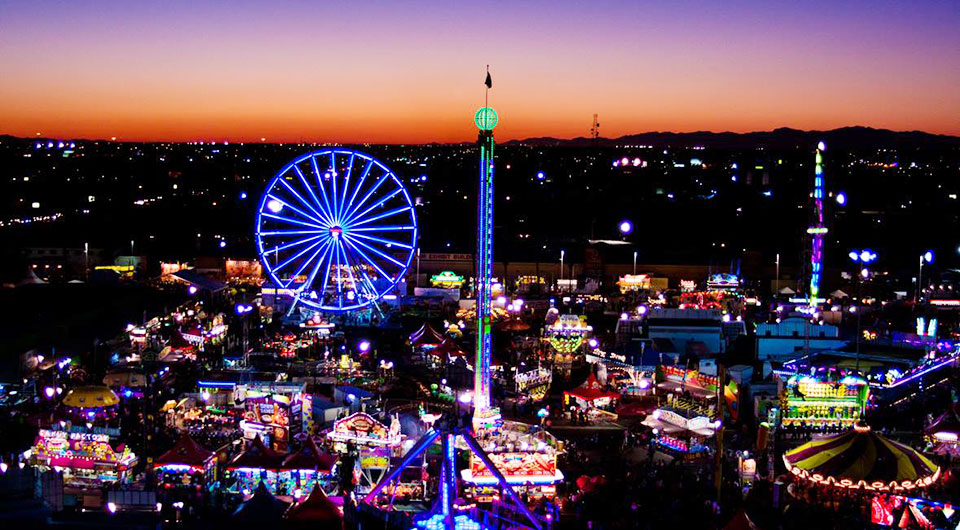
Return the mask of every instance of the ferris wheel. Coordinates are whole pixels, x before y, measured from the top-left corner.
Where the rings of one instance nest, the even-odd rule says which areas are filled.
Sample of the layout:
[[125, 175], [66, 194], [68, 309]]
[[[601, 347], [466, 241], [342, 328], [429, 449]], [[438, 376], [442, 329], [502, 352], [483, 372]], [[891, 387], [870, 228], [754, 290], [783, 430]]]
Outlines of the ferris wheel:
[[364, 153], [343, 149], [332, 149], [308, 153], [289, 163], [270, 180], [261, 198], [256, 219], [256, 238], [261, 262], [278, 289], [293, 290], [296, 302], [315, 309], [335, 312], [359, 309], [372, 304], [392, 290], [402, 278], [414, 255], [417, 238], [416, 214], [410, 196], [395, 173], [381, 162]]

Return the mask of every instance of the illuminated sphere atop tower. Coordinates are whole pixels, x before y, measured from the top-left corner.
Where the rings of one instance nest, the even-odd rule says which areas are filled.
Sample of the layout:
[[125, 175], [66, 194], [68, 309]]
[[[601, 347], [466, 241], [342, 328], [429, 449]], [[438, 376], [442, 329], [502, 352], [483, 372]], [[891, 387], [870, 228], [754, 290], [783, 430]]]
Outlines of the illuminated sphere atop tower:
[[479, 130], [490, 131], [498, 124], [498, 116], [495, 110], [490, 107], [480, 107], [475, 114], [475, 123]]

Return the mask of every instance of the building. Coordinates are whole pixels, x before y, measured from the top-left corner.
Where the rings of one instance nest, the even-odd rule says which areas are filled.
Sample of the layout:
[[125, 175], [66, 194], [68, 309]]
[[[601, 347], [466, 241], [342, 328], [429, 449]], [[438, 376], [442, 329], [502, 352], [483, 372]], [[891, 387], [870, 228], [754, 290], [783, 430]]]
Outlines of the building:
[[758, 360], [785, 361], [795, 358], [798, 352], [829, 350], [842, 348], [847, 342], [839, 337], [839, 329], [836, 325], [821, 323], [814, 323], [804, 317], [787, 317], [780, 322], [768, 323], [759, 323], [756, 330], [757, 352]]
[[722, 317], [720, 310], [708, 309], [688, 309], [658, 308], [650, 311], [647, 316], [647, 336], [654, 340], [660, 339], [672, 342], [676, 351], [682, 354], [697, 353], [723, 353], [725, 349], [725, 341], [723, 337]]

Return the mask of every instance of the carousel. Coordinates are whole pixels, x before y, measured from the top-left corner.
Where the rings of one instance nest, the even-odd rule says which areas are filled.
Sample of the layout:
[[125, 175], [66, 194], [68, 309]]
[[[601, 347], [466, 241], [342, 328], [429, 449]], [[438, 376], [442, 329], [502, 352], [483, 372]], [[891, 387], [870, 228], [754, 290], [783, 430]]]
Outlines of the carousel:
[[785, 453], [783, 457], [787, 470], [799, 479], [818, 485], [871, 491], [900, 492], [927, 487], [937, 481], [941, 473], [940, 467], [914, 449], [879, 435], [868, 426], [861, 424], [843, 433], [816, 439]]

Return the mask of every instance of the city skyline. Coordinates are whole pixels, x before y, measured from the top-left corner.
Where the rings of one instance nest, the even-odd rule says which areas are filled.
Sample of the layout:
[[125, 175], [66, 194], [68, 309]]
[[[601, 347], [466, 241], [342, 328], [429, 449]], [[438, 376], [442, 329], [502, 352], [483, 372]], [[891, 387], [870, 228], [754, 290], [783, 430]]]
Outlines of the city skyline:
[[931, 0], [921, 6], [879, 2], [834, 6], [824, 2], [798, 6], [745, 2], [733, 7], [707, 2], [641, 6], [625, 2], [455, 5], [433, 2], [339, 6], [301, 2], [208, 4], [181, 2], [133, 6], [115, 3], [7, 2], [0, 18], [0, 66], [6, 73], [0, 85], [0, 134], [141, 141], [306, 141], [392, 143], [461, 142], [475, 139], [471, 116], [483, 101], [484, 66], [490, 63], [494, 86], [490, 102], [503, 116], [497, 132], [502, 141], [541, 136], [568, 138], [588, 135], [593, 113], [600, 114], [601, 136], [612, 137], [655, 130], [745, 132], [786, 127], [823, 130], [853, 125], [960, 135], [960, 102], [954, 92], [960, 81], [960, 36], [954, 31], [960, 15], [950, 3]]

